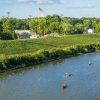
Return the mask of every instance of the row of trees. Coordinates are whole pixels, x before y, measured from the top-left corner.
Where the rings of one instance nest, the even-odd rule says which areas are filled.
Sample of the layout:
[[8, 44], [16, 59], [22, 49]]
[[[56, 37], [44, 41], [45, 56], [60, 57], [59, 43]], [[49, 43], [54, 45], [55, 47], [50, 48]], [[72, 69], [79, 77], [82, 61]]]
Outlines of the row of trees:
[[92, 18], [66, 18], [68, 17], [61, 18], [61, 17], [57, 15], [54, 15], [52, 16], [49, 15], [44, 18], [37, 18], [31, 19], [28, 21], [30, 30], [33, 30], [31, 31], [39, 33], [43, 35], [45, 34], [52, 33], [67, 34], [65, 35], [70, 34], [81, 34], [83, 33], [85, 28], [96, 28], [98, 33], [99, 31], [100, 33], [99, 29], [100, 19]]
[[1, 39], [5, 37], [4, 35], [8, 36], [9, 37], [14, 39], [17, 37], [14, 34], [14, 30], [18, 29], [20, 30], [21, 28], [21, 30], [25, 29], [30, 30], [33, 32], [34, 32], [38, 33], [42, 35], [50, 33], [55, 33], [64, 34], [68, 35], [66, 34], [81, 34], [83, 33], [85, 28], [95, 28], [97, 33], [100, 32], [100, 18], [73, 18], [64, 17], [62, 18], [61, 16], [57, 15], [51, 15], [53, 16], [48, 15], [48, 16], [41, 18], [32, 18], [24, 19], [8, 18], [1, 18], [0, 21], [0, 37]]

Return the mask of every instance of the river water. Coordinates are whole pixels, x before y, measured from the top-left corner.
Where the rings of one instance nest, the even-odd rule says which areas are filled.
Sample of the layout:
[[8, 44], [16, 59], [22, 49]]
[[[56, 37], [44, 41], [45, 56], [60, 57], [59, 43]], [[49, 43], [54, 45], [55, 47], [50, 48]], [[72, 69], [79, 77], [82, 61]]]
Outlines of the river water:
[[[0, 100], [100, 100], [100, 53], [94, 53], [92, 54], [87, 54], [79, 56], [66, 59], [52, 62], [47, 63], [36, 66], [23, 69], [20, 69], [3, 73], [4, 74], [0, 74]], [[66, 85], [69, 87], [63, 90], [61, 86], [62, 86], [63, 82], [64, 83], [68, 84]], [[73, 75], [70, 77], [66, 77], [65, 73], [70, 73]], [[90, 62], [93, 64], [89, 65], [89, 63]]]

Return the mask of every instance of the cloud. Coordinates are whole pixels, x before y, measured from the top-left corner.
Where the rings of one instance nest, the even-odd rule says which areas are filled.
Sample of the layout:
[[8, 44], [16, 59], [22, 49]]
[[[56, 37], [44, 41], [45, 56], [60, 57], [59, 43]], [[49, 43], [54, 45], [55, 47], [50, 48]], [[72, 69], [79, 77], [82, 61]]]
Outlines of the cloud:
[[17, 0], [17, 2], [22, 3], [30, 3], [43, 4], [50, 4], [54, 2], [54, 0]]
[[71, 5], [70, 1], [71, 0], [16, 0], [17, 2], [22, 3], [29, 3], [42, 4], [66, 4], [66, 8], [69, 9], [94, 9], [92, 8], [96, 9], [94, 8], [100, 8], [100, 5], [94, 5], [96, 4], [92, 5], [88, 4], [84, 5], [80, 6], [82, 5], [78, 6], [79, 5], [76, 6], [72, 5], [73, 6], [68, 6]]
[[65, 3], [69, 2], [69, 0], [60, 0], [60, 3]]
[[49, 4], [60, 3], [64, 3], [68, 1], [69, 0], [16, 0], [17, 2], [22, 3], [30, 3], [43, 4]]
[[75, 6], [65, 7], [68, 9], [89, 9], [100, 8], [100, 6], [95, 5], [87, 6], [89, 5], [85, 6]]

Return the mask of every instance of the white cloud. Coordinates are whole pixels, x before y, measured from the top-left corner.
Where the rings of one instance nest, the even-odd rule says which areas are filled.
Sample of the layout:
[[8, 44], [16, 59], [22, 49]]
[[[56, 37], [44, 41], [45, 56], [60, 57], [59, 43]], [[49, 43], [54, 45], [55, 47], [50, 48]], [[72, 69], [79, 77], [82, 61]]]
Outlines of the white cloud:
[[16, 0], [17, 2], [22, 3], [30, 3], [34, 2], [32, 3], [43, 4], [47, 4], [60, 3], [65, 3], [69, 1], [70, 0]]
[[17, 2], [22, 3], [30, 3], [34, 2], [32, 3], [42, 4], [46, 4], [50, 3], [50, 4], [54, 2], [54, 0], [17, 0]]
[[60, 3], [66, 3], [70, 0], [60, 0]]

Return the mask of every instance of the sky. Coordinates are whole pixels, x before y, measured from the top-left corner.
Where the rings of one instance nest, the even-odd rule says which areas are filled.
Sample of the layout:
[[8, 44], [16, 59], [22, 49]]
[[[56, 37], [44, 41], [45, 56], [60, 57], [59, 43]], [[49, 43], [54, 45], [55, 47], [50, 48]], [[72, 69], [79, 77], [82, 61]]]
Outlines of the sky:
[[3, 17], [8, 17], [7, 12], [10, 12], [10, 17], [23, 18], [29, 18], [29, 16], [35, 17], [42, 16], [40, 15], [39, 15], [39, 8], [43, 9], [40, 12], [41, 13], [46, 16], [47, 15], [57, 14], [64, 17], [79, 17], [77, 18], [84, 17], [100, 17], [100, 0], [0, 0], [0, 18]]

